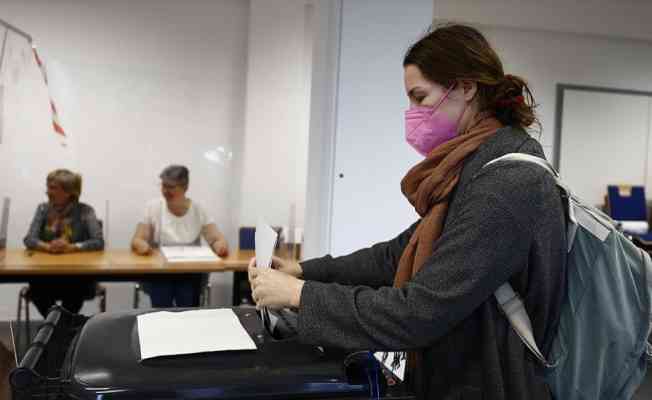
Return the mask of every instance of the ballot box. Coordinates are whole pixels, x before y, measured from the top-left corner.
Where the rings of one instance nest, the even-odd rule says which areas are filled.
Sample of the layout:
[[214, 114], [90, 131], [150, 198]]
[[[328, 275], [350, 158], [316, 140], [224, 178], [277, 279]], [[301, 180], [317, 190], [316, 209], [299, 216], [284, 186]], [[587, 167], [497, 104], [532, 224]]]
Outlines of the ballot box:
[[[10, 379], [14, 400], [33, 399], [97, 399], [110, 400], [133, 399], [353, 399], [385, 398], [409, 400], [414, 398], [367, 352], [348, 353], [342, 350], [323, 348], [300, 343], [293, 333], [292, 321], [281, 317], [274, 332], [267, 330], [255, 309], [234, 307], [233, 311], [256, 346], [256, 350], [216, 351], [141, 359], [137, 316], [161, 310], [137, 310], [115, 313], [102, 313], [90, 318], [71, 314], [60, 307], [55, 306], [39, 329], [16, 369], [11, 372]], [[220, 329], [209, 333], [219, 339]], [[167, 311], [180, 312], [184, 310], [173, 309]]]

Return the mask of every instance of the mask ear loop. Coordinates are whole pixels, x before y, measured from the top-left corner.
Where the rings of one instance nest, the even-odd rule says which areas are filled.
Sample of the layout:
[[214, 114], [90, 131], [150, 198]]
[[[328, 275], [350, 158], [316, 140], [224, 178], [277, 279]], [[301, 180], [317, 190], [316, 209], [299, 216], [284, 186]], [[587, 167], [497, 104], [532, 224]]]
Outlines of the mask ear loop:
[[[465, 100], [464, 107], [464, 108], [460, 114], [456, 122], [456, 123], [459, 128], [459, 125], [463, 116], [465, 111], [466, 111], [467, 105]], [[454, 87], [456, 84], [455, 82], [452, 86]]]
[[443, 101], [447, 99], [449, 95], [456, 86], [456, 82], [452, 84], [451, 85], [433, 107], [433, 111], [431, 115], [435, 113], [439, 108], [443, 102]]
[[[434, 114], [443, 102], [443, 101], [447, 99], [451, 91], [455, 88], [456, 84], [456, 82], [455, 82], [448, 88], [437, 102], [432, 108], [432, 112], [430, 113], [429, 118]], [[419, 128], [425, 121], [425, 119], [422, 119], [419, 123], [411, 132]]]

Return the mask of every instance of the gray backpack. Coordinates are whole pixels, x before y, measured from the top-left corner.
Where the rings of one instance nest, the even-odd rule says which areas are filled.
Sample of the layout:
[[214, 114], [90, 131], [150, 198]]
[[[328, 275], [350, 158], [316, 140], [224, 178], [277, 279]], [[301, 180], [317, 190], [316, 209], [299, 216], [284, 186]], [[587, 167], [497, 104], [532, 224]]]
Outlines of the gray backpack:
[[616, 229], [616, 224], [606, 215], [576, 198], [561, 181], [559, 175], [546, 160], [526, 154], [512, 153], [491, 161], [486, 166], [496, 163], [525, 162], [537, 164], [554, 176], [567, 208], [567, 284], [565, 297], [562, 304], [558, 331], [548, 358], [544, 357], [535, 342], [529, 317], [522, 302], [509, 283], [503, 284], [494, 294], [500, 307], [525, 345], [543, 366], [545, 379], [554, 397], [559, 400], [593, 400], [630, 399], [645, 377], [648, 362], [652, 362], [652, 346], [648, 342], [651, 326], [652, 262], [648, 254], [637, 247]]

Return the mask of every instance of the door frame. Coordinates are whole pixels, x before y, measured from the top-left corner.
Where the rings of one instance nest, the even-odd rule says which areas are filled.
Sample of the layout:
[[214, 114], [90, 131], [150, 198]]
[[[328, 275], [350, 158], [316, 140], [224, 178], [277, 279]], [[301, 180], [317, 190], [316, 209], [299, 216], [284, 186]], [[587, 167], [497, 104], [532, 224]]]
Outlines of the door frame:
[[[557, 84], [556, 93], [555, 127], [553, 162], [553, 165], [558, 172], [560, 167], [561, 149], [562, 123], [565, 91], [569, 90], [594, 92], [598, 93], [619, 94], [648, 97], [652, 102], [652, 92], [624, 89], [604, 87], [594, 86], [580, 85], [560, 83], [561, 84]], [[650, 116], [648, 113], [648, 126], [650, 123]]]

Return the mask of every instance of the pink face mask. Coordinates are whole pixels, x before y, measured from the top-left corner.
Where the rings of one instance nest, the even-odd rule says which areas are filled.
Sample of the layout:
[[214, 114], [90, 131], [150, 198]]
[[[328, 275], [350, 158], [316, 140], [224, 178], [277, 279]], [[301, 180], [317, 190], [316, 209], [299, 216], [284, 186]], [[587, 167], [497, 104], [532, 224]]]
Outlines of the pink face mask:
[[418, 152], [425, 157], [434, 149], [440, 145], [456, 137], [458, 132], [459, 124], [463, 111], [456, 120], [445, 113], [439, 111], [439, 107], [448, 96], [455, 86], [454, 83], [442, 96], [438, 102], [433, 107], [425, 106], [416, 106], [410, 107], [405, 113], [406, 141]]

